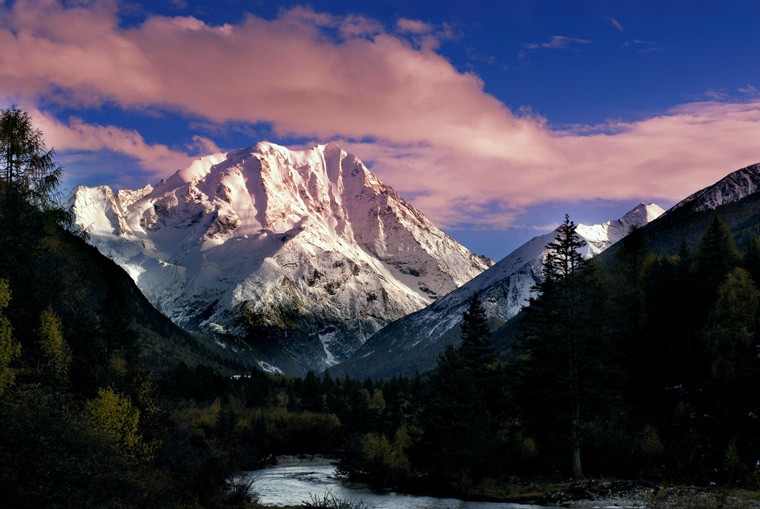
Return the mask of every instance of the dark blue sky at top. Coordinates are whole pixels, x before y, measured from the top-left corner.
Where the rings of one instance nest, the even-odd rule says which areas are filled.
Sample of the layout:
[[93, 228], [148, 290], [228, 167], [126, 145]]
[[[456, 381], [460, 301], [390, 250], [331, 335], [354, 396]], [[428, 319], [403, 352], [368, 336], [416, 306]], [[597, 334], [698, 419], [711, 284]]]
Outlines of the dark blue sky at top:
[[[316, 11], [335, 15], [358, 14], [377, 20], [390, 30], [400, 17], [448, 27], [454, 37], [443, 41], [437, 50], [460, 71], [474, 73], [484, 82], [484, 89], [514, 111], [528, 111], [545, 118], [551, 130], [566, 130], [575, 125], [598, 125], [611, 120], [634, 121], [657, 115], [677, 105], [714, 98], [742, 99], [738, 90], [749, 85], [760, 89], [760, 2], [756, 1], [449, 1], [380, 1], [320, 0], [306, 3]], [[62, 116], [73, 115], [92, 123], [137, 129], [147, 142], [178, 146], [197, 133], [211, 137], [224, 149], [240, 148], [265, 139], [287, 145], [307, 141], [274, 136], [268, 125], [227, 125], [223, 136], [216, 136], [203, 118], [139, 110], [126, 111], [118, 107], [106, 105], [99, 109], [76, 110], [53, 106]], [[305, 4], [297, 1], [190, 0], [186, 2], [134, 3], [121, 7], [122, 25], [139, 24], [150, 14], [194, 16], [210, 24], [239, 23], [246, 13], [273, 20], [281, 10]], [[618, 217], [637, 204], [600, 201], [539, 207], [531, 211], [535, 223], [559, 223], [567, 211], [576, 222], [601, 222]], [[513, 228], [505, 232], [456, 230], [448, 233], [475, 251], [499, 258], [541, 231]], [[563, 49], [530, 47], [549, 44], [556, 35], [571, 39]]]

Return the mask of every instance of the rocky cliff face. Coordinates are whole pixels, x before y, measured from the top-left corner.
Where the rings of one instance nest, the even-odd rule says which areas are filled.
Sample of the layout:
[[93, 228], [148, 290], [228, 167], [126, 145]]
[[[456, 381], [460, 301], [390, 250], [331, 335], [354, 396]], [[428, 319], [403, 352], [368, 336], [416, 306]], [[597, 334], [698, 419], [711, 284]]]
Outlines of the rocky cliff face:
[[487, 269], [494, 261], [473, 254], [453, 240], [376, 178], [358, 159], [333, 143], [298, 152], [268, 143], [260, 143], [247, 149], [205, 157], [153, 187], [113, 192], [109, 187], [77, 187], [68, 198], [77, 226], [89, 232], [91, 243], [124, 268], [151, 302], [176, 323], [191, 330], [216, 333], [221, 343], [226, 336], [245, 337], [261, 356], [261, 366], [273, 371], [302, 372], [307, 369], [323, 369], [345, 359], [386, 324], [429, 305]]

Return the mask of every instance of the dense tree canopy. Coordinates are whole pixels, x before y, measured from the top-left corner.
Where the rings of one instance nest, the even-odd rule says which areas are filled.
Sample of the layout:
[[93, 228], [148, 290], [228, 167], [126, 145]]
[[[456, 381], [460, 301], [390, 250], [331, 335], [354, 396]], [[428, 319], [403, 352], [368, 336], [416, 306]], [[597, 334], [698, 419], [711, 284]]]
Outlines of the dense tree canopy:
[[0, 176], [0, 183], [3, 197], [8, 206], [19, 206], [23, 201], [43, 209], [55, 208], [56, 193], [62, 177], [62, 167], [56, 163], [54, 150], [46, 148], [42, 131], [34, 127], [30, 113], [11, 105], [11, 108], [0, 111]]

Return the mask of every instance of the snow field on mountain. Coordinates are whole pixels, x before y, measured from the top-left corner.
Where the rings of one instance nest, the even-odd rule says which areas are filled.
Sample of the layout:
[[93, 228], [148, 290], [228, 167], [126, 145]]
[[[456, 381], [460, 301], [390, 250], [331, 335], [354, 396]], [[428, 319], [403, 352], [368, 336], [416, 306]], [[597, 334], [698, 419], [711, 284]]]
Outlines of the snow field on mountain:
[[91, 233], [90, 242], [127, 270], [150, 301], [179, 325], [195, 330], [245, 336], [250, 323], [282, 329], [286, 338], [290, 329], [318, 340], [323, 348], [321, 365], [326, 367], [344, 359], [387, 323], [420, 309], [473, 278], [494, 262], [474, 255], [445, 234], [379, 180], [356, 158], [333, 144], [319, 145], [310, 150], [294, 151], [269, 143], [260, 143], [250, 148], [202, 158], [153, 187], [114, 193], [107, 187], [77, 187], [68, 199], [77, 225]]

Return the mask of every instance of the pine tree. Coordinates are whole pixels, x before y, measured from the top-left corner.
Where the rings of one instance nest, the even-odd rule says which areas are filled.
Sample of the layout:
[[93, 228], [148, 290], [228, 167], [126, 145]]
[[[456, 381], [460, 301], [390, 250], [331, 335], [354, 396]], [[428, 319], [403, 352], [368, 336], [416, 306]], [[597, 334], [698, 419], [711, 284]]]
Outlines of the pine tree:
[[14, 107], [0, 111], [0, 187], [7, 212], [18, 208], [23, 201], [43, 210], [55, 209], [57, 196], [56, 192], [62, 177], [62, 167], [56, 163], [54, 150], [46, 148], [41, 130], [34, 128], [31, 117], [25, 110]]
[[760, 411], [758, 404], [760, 397], [760, 362], [757, 355], [760, 350], [760, 292], [747, 271], [736, 267], [719, 287], [717, 301], [710, 314], [709, 322], [702, 335], [710, 362], [710, 372], [705, 378], [711, 381], [705, 385], [703, 392], [709, 395], [704, 413], [714, 416], [714, 441], [725, 440], [742, 435], [752, 437], [757, 435], [759, 427], [755, 417]]
[[468, 309], [464, 312], [461, 327], [461, 341], [460, 352], [467, 367], [472, 370], [475, 376], [494, 362], [496, 358], [486, 314], [476, 293], [470, 302]]
[[583, 478], [581, 458], [582, 425], [592, 406], [603, 392], [602, 383], [610, 367], [604, 365], [608, 358], [606, 344], [599, 326], [598, 314], [604, 301], [603, 293], [594, 272], [594, 265], [582, 257], [579, 251], [586, 243], [576, 232], [576, 225], [566, 216], [565, 221], [559, 228], [555, 241], [547, 245], [549, 252], [544, 263], [544, 280], [534, 287], [538, 294], [526, 309], [518, 349], [523, 354], [518, 366], [520, 381], [520, 396], [523, 406], [534, 425], [545, 433], [564, 435], [570, 444], [573, 474], [575, 478]]
[[731, 232], [716, 215], [698, 243], [696, 256], [696, 275], [699, 280], [701, 311], [703, 315], [707, 313], [717, 295], [718, 288], [732, 268], [739, 265], [739, 256], [734, 244]]
[[631, 227], [629, 234], [620, 241], [619, 248], [615, 253], [612, 275], [614, 281], [613, 290], [610, 296], [611, 316], [611, 323], [617, 343], [622, 351], [626, 352], [628, 360], [631, 360], [631, 352], [635, 344], [640, 341], [643, 334], [644, 314], [644, 295], [642, 281], [642, 275], [644, 271], [645, 262], [653, 256], [649, 250], [643, 234], [639, 228]]
[[319, 378], [314, 371], [309, 370], [304, 380], [302, 390], [301, 405], [301, 409], [317, 413], [320, 413], [324, 411], [324, 401], [322, 389], [322, 384]]
[[741, 392], [741, 388], [750, 386], [758, 373], [757, 351], [760, 344], [760, 316], [757, 312], [760, 308], [760, 293], [746, 270], [736, 267], [719, 287], [717, 301], [711, 313], [709, 324], [703, 333], [712, 358], [712, 376], [722, 385], [729, 386], [737, 392]]
[[489, 435], [488, 421], [477, 384], [460, 351], [449, 344], [438, 356], [435, 370], [430, 376], [423, 393], [423, 404], [419, 419], [423, 434], [417, 449], [422, 466], [436, 477], [452, 480], [463, 486], [477, 479], [481, 474], [480, 464], [489, 452], [486, 446]]

